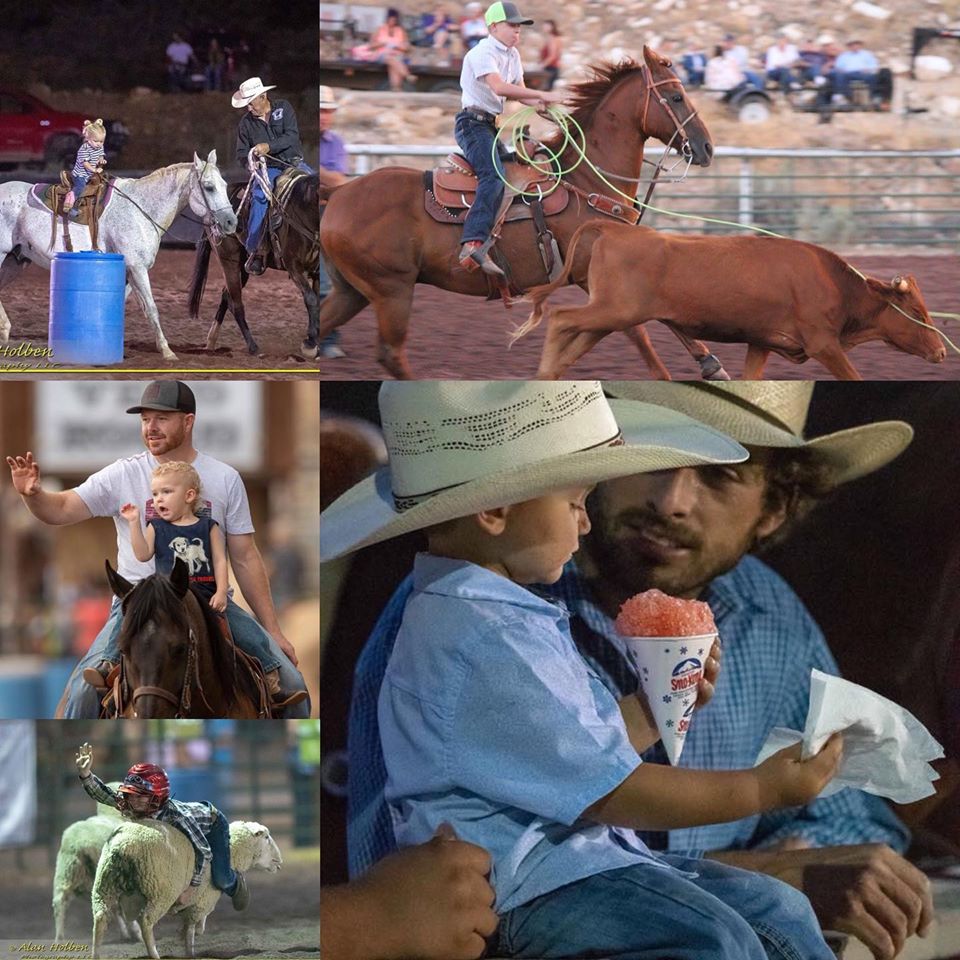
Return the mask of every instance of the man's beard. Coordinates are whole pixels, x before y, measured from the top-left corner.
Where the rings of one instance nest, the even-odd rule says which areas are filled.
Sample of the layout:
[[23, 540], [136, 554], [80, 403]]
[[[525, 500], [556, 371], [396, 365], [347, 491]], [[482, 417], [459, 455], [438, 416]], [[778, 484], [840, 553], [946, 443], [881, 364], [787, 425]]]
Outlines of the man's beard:
[[[673, 596], [697, 597], [712, 580], [732, 569], [753, 545], [754, 531], [736, 548], [719, 555], [705, 554], [703, 538], [683, 525], [646, 508], [634, 508], [612, 518], [606, 511], [601, 495], [592, 497], [588, 507], [593, 528], [583, 541], [577, 562], [609, 613], [634, 594], [655, 588]], [[656, 563], [655, 559], [646, 557], [632, 540], [643, 534], [665, 539], [691, 552], [674, 565]]]

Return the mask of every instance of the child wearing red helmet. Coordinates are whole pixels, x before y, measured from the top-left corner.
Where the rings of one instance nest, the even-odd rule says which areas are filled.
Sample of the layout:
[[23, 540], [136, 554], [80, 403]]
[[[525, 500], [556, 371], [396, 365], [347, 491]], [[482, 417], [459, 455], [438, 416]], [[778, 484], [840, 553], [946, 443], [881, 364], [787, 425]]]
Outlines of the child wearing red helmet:
[[192, 844], [195, 854], [194, 872], [189, 885], [180, 898], [180, 903], [187, 904], [192, 901], [203, 878], [204, 864], [210, 860], [210, 883], [231, 898], [235, 909], [244, 910], [249, 903], [249, 893], [243, 875], [233, 869], [230, 862], [229, 829], [225, 816], [208, 802], [183, 802], [170, 798], [169, 778], [161, 767], [148, 763], [138, 763], [131, 767], [117, 791], [112, 790], [92, 772], [92, 745], [85, 743], [79, 748], [75, 761], [84, 789], [94, 800], [117, 808], [123, 816], [132, 819], [155, 819], [172, 825], [185, 834]]

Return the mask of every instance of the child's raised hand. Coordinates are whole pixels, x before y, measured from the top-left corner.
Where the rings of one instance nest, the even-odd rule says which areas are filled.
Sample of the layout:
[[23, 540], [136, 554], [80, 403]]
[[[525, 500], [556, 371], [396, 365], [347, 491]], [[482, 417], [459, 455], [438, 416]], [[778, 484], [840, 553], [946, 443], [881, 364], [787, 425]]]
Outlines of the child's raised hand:
[[23, 496], [33, 496], [41, 491], [39, 467], [33, 456], [29, 450], [25, 456], [6, 457], [6, 462], [11, 472], [11, 480], [17, 492]]
[[802, 744], [796, 744], [779, 751], [759, 765], [757, 771], [761, 786], [761, 797], [768, 798], [774, 807], [796, 806], [806, 804], [817, 796], [837, 772], [843, 753], [843, 736], [838, 732], [828, 739], [818, 754], [806, 760], [800, 760]]
[[131, 503], [125, 503], [120, 509], [120, 516], [130, 523], [139, 522], [139, 510], [137, 506]]
[[82, 778], [85, 778], [91, 774], [93, 748], [89, 743], [85, 742], [78, 750], [75, 760], [75, 764], [79, 773]]
[[209, 602], [212, 609], [218, 613], [223, 614], [227, 607], [227, 593], [218, 591], [211, 598]]

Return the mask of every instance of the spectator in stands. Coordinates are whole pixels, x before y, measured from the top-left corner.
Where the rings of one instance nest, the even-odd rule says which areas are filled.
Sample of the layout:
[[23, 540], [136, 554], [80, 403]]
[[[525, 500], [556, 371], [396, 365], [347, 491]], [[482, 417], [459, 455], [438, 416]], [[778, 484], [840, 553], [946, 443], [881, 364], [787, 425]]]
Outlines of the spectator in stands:
[[779, 84], [781, 90], [786, 94], [800, 86], [799, 81], [793, 71], [799, 60], [799, 51], [795, 44], [791, 43], [785, 35], [781, 35], [775, 44], [771, 45], [766, 52], [765, 64], [766, 78]]
[[166, 49], [166, 57], [169, 92], [177, 92], [186, 88], [190, 70], [196, 63], [196, 58], [192, 46], [178, 33], [173, 33], [171, 42]]
[[552, 90], [559, 74], [562, 54], [562, 41], [560, 32], [554, 20], [544, 20], [545, 37], [540, 52], [541, 69], [548, 74], [548, 79], [544, 89]]
[[686, 51], [682, 54], [681, 61], [686, 76], [685, 83], [689, 87], [703, 86], [707, 57], [706, 50], [688, 43]]
[[223, 91], [223, 80], [225, 64], [225, 54], [217, 38], [213, 37], [210, 41], [207, 53], [207, 64], [205, 69], [206, 81], [206, 90], [211, 91]]
[[482, 39], [487, 35], [487, 29], [483, 14], [483, 5], [479, 2], [472, 2], [467, 4], [464, 10], [465, 16], [462, 20], [460, 26], [461, 41], [465, 52], [469, 51]]
[[823, 35], [815, 40], [811, 40], [804, 46], [800, 48], [799, 74], [802, 80], [821, 86], [826, 83], [826, 74], [833, 64], [836, 55], [829, 49], [834, 41], [827, 35]]
[[406, 32], [400, 23], [400, 12], [394, 8], [388, 8], [385, 21], [375, 32], [368, 47], [377, 60], [384, 63], [387, 67], [390, 90], [400, 91], [406, 81], [411, 79], [411, 73], [404, 60], [404, 56], [411, 48]]
[[439, 65], [444, 66], [449, 64], [449, 51], [451, 44], [452, 36], [456, 29], [456, 23], [448, 16], [446, 7], [440, 3], [433, 13], [422, 14], [419, 38], [413, 42], [415, 46], [430, 47], [441, 57]]
[[704, 75], [704, 86], [710, 90], [725, 91], [733, 91], [747, 82], [745, 73], [735, 58], [725, 52], [721, 45], [717, 45], [714, 50], [714, 55], [707, 62]]
[[721, 44], [725, 55], [732, 58], [737, 62], [750, 84], [758, 89], [764, 89], [765, 83], [763, 75], [750, 68], [750, 54], [747, 47], [737, 42], [736, 35], [729, 33], [724, 36]]
[[[320, 136], [319, 153], [319, 166], [321, 171], [330, 171], [345, 176], [348, 171], [348, 160], [344, 140], [331, 129], [339, 106], [332, 89], [327, 86], [319, 86], [319, 125]], [[334, 330], [320, 342], [320, 356], [326, 359], [339, 359], [347, 355], [340, 345], [340, 330]], [[322, 256], [319, 263], [319, 294], [321, 301], [331, 292], [332, 285]], [[321, 218], [325, 206], [320, 206]]]
[[834, 89], [833, 102], [844, 102], [852, 99], [852, 85], [855, 80], [866, 84], [871, 96], [876, 96], [879, 64], [875, 55], [864, 47], [862, 40], [850, 40], [847, 44], [847, 50], [839, 54], [836, 60], [833, 71]]

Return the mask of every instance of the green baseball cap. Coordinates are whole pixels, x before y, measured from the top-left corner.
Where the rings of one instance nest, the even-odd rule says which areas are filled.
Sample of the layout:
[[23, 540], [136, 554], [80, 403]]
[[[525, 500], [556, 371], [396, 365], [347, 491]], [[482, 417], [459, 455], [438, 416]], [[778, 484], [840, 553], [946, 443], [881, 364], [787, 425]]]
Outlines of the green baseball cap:
[[489, 6], [485, 13], [485, 23], [489, 26], [499, 22], [506, 22], [512, 24], [532, 25], [535, 21], [522, 15], [515, 3], [505, 0], [498, 0]]

